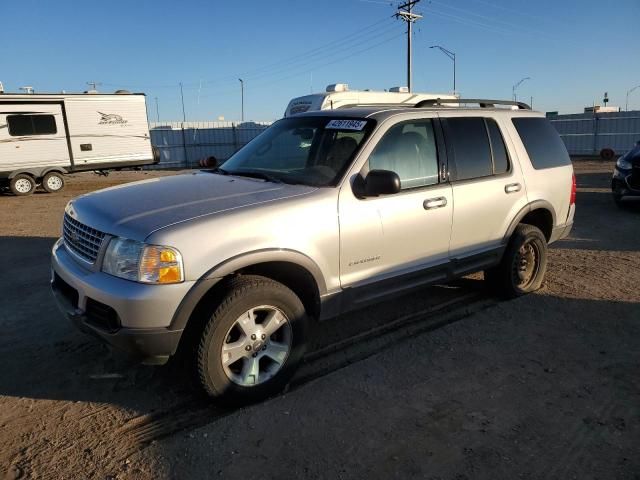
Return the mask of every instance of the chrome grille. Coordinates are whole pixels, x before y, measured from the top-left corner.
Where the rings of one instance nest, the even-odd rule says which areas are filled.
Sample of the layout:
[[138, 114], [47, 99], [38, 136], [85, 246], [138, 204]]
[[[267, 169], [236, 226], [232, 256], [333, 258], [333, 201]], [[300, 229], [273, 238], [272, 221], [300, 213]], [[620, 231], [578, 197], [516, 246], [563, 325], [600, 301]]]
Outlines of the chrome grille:
[[69, 216], [65, 213], [63, 225], [63, 235], [65, 245], [74, 253], [90, 263], [95, 263], [105, 234], [97, 230], [87, 226]]

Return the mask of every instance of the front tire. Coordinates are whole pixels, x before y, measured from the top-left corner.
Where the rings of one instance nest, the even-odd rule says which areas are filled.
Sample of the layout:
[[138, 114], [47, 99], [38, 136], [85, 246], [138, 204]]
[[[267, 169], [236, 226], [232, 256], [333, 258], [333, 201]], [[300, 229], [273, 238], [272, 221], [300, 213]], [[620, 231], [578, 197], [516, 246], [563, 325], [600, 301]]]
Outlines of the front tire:
[[63, 176], [58, 172], [49, 172], [43, 177], [41, 185], [44, 190], [48, 193], [55, 193], [60, 191], [64, 189], [65, 184]]
[[547, 267], [547, 244], [545, 236], [537, 227], [526, 224], [519, 224], [512, 235], [501, 262], [498, 266], [484, 272], [485, 279], [498, 294], [507, 298], [514, 298], [537, 290], [541, 287]]
[[10, 181], [9, 187], [12, 193], [17, 196], [25, 196], [30, 195], [34, 192], [36, 188], [36, 184], [34, 179], [30, 176], [26, 174], [18, 174], [13, 177]]
[[268, 278], [257, 276], [241, 276], [231, 281], [227, 292], [213, 311], [204, 328], [197, 350], [197, 372], [202, 387], [209, 396], [225, 403], [242, 404], [262, 400], [282, 390], [293, 375], [305, 351], [306, 339], [307, 316], [302, 302], [289, 288]]

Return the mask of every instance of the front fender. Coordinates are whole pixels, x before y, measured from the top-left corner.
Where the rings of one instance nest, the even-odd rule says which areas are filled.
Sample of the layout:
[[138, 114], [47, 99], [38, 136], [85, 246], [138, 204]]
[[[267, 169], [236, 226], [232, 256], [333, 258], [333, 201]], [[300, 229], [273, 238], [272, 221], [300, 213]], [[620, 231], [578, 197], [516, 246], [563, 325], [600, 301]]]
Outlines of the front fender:
[[319, 267], [311, 258], [300, 252], [293, 250], [272, 248], [274, 249], [263, 249], [245, 253], [228, 259], [220, 263], [209, 270], [201, 277], [189, 291], [178, 307], [170, 325], [170, 330], [184, 329], [195, 308], [207, 293], [217, 284], [229, 275], [241, 269], [257, 264], [269, 262], [286, 262], [295, 264], [307, 270], [315, 280], [320, 296], [326, 293], [326, 282]]

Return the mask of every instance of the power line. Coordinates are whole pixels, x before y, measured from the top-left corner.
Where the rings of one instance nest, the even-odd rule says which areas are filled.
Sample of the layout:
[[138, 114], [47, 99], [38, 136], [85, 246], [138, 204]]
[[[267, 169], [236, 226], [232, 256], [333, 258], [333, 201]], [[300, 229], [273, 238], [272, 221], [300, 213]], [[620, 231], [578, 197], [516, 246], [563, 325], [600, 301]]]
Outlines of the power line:
[[482, 19], [491, 26], [491, 23], [497, 24], [495, 23], [501, 24], [505, 26], [511, 27], [516, 29], [516, 32], [519, 32], [523, 30], [528, 30], [533, 33], [544, 34], [548, 34], [542, 30], [532, 29], [524, 25], [506, 21], [489, 16], [484, 15], [471, 11], [471, 10], [450, 5], [434, 0], [430, 0], [430, 4], [438, 5], [444, 8], [453, 10]]
[[547, 21], [551, 19], [551, 17], [545, 17], [534, 15], [530, 13], [526, 12], [522, 12], [521, 10], [514, 9], [491, 3], [484, 0], [471, 0], [477, 3], [485, 5], [490, 7], [496, 9], [526, 17]]
[[[315, 60], [311, 58], [321, 56], [325, 58], [331, 49], [331, 54], [335, 53], [334, 47], [342, 43], [352, 40], [359, 39], [355, 44], [340, 47], [341, 52], [363, 43], [364, 39], [370, 40], [371, 35], [376, 34], [384, 34], [391, 30], [386, 26], [382, 26], [381, 24], [388, 21], [389, 15], [377, 21], [353, 32], [330, 42], [273, 63], [239, 73], [244, 78], [259, 78], [268, 74], [266, 72], [280, 73], [282, 67], [289, 65], [294, 65], [302, 61], [307, 64]], [[124, 84], [104, 83], [105, 86], [118, 87], [124, 87], [146, 89], [174, 89], [178, 87], [179, 82], [171, 84], [150, 85], [134, 84]], [[204, 89], [208, 85], [236, 79], [238, 75], [235, 74], [214, 79], [202, 81]], [[183, 82], [183, 89], [189, 89], [200, 88], [200, 81], [191, 83]], [[258, 75], [258, 73], [263, 73], [263, 75]], [[379, 26], [383, 28], [374, 28]]]
[[[298, 54], [264, 66], [242, 72], [239, 74], [248, 78], [260, 72], [278, 70], [285, 66], [297, 63], [318, 55], [324, 55], [326, 50], [330, 50], [334, 47], [347, 41], [361, 37], [368, 38], [373, 34], [385, 29], [374, 28], [387, 21], [389, 17], [385, 17], [367, 26], [357, 30], [345, 36], [309, 50], [304, 51]], [[216, 83], [237, 77], [235, 75], [206, 81], [207, 84]]]
[[[364, 53], [389, 42], [404, 35], [405, 32], [386, 37], [379, 42], [372, 44], [365, 48], [353, 52], [348, 55], [341, 55], [340, 58], [314, 66], [313, 69], [315, 71], [320, 68], [341, 62], [357, 55]], [[261, 82], [258, 86], [258, 88], [266, 87], [274, 85], [289, 79], [308, 74], [311, 69], [306, 69], [266, 82]], [[224, 93], [230, 92], [233, 90], [226, 90], [216, 91], [216, 93], [211, 95], [203, 95], [202, 98], [208, 98], [216, 96], [216, 97]]]
[[429, 14], [438, 17], [446, 19], [452, 20], [465, 25], [478, 27], [495, 33], [506, 34], [514, 34], [519, 33], [514, 31], [506, 30], [502, 28], [496, 28], [496, 26], [486, 24], [473, 19], [466, 18], [455, 15], [448, 13], [430, 9]]
[[[303, 63], [297, 62], [290, 68], [297, 68], [313, 64], [318, 61], [334, 57], [338, 55], [342, 55], [350, 50], [362, 45], [370, 44], [371, 39], [368, 35], [367, 37], [355, 42], [351, 42], [348, 46], [341, 47], [339, 51], [334, 51], [326, 52], [316, 57], [302, 62]], [[253, 79], [267, 77], [277, 73], [282, 73], [281, 68], [273, 72], [251, 76], [247, 77]], [[395, 26], [391, 25], [377, 32], [378, 36], [387, 34], [395, 30]]]

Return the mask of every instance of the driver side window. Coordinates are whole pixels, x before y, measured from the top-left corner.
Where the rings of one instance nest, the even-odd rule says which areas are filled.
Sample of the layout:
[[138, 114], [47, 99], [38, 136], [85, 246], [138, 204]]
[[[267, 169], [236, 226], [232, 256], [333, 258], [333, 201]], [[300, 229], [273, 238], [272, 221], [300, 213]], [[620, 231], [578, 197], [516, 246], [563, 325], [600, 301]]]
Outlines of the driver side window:
[[369, 170], [379, 169], [393, 171], [401, 178], [401, 190], [437, 184], [438, 180], [438, 164], [436, 142], [433, 127], [431, 120], [425, 119], [398, 124], [391, 128], [379, 142], [369, 159]]

